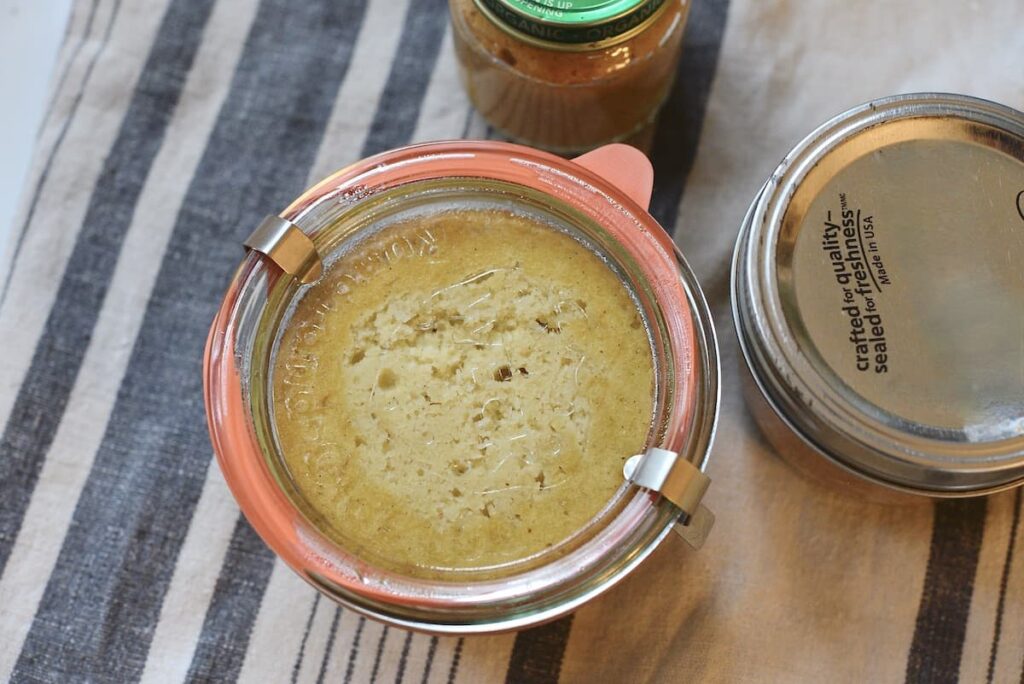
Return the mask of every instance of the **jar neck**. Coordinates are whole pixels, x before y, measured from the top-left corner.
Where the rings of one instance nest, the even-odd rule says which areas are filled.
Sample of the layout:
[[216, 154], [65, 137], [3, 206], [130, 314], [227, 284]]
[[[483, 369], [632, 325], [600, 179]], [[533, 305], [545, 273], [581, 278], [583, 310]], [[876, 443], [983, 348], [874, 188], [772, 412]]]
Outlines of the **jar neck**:
[[571, 22], [546, 19], [517, 10], [509, 0], [473, 0], [478, 9], [499, 28], [520, 40], [543, 48], [567, 51], [584, 51], [603, 48], [626, 41], [651, 26], [668, 6], [672, 4], [670, 0], [639, 0], [622, 12], [613, 17], [584, 22]]

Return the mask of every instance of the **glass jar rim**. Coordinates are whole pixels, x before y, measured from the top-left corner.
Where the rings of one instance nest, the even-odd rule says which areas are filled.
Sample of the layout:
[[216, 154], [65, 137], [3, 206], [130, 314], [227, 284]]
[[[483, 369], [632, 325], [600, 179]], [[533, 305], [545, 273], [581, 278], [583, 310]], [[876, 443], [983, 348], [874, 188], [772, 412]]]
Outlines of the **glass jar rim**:
[[[519, 628], [558, 617], [614, 584], [659, 545], [678, 517], [679, 510], [654, 492], [638, 489], [610, 524], [577, 549], [547, 564], [510, 576], [460, 585], [413, 579], [372, 567], [334, 544], [306, 520], [274, 477], [253, 427], [248, 382], [252, 368], [244, 349], [246, 318], [281, 274], [262, 257], [250, 252], [237, 273], [211, 329], [204, 367], [207, 411], [213, 445], [224, 476], [247, 518], [267, 544], [305, 579], [343, 604], [397, 626], [439, 632], [488, 632]], [[584, 166], [533, 149], [507, 143], [459, 141], [408, 146], [366, 159], [331, 175], [299, 196], [280, 216], [306, 230], [329, 214], [334, 216], [382, 191], [422, 180], [484, 178], [527, 186], [582, 210], [616, 237], [639, 263], [669, 324], [669, 352], [675, 360], [673, 401], [659, 446], [675, 451], [698, 467], [704, 467], [713, 437], [718, 408], [718, 357], [710, 315], [694, 276], [673, 243], [651, 216], [623, 191]]]

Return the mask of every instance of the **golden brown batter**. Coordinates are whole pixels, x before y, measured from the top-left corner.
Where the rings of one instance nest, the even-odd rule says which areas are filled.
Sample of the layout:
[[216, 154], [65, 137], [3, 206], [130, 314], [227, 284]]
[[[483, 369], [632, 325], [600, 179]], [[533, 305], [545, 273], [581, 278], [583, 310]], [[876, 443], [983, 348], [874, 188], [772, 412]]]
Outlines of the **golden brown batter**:
[[641, 318], [625, 287], [598, 257], [571, 238], [525, 217], [483, 209], [434, 214], [392, 225], [341, 258], [300, 302], [281, 340], [273, 377], [275, 421], [285, 460], [298, 489], [326, 522], [335, 541], [392, 569], [418, 576], [437, 576], [439, 568], [478, 569], [524, 559], [568, 538], [603, 508], [623, 481], [622, 462], [643, 449], [653, 410], [652, 352]]

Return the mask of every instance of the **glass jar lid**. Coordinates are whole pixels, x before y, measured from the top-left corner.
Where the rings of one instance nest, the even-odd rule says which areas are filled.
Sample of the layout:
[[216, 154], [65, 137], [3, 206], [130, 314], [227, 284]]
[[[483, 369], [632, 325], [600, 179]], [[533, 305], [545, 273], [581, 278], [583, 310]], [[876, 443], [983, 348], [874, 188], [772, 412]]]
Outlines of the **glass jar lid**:
[[1024, 479], [1024, 225], [1024, 115], [1006, 107], [963, 96], [926, 94], [895, 96], [866, 104], [829, 121], [796, 147], [773, 174], [749, 211], [737, 244], [733, 273], [734, 317], [747, 361], [762, 391], [783, 419], [822, 453], [863, 476], [899, 488], [936, 495], [972, 495], [1012, 486]]
[[666, 4], [665, 0], [561, 0], [557, 2], [539, 2], [535, 0], [476, 0], [479, 7], [502, 27], [509, 29], [528, 40], [565, 45], [601, 44], [627, 38], [643, 27]]

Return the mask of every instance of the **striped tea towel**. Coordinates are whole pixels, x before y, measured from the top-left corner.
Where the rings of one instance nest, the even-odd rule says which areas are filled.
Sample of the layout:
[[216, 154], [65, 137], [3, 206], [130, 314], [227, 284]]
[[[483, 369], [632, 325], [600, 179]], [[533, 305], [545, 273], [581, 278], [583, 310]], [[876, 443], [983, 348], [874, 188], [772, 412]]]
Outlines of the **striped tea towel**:
[[31, 179], [0, 277], [0, 681], [470, 682], [730, 682], [1021, 681], [1024, 662], [1024, 542], [1018, 539], [1021, 493], [902, 509], [870, 506], [810, 485], [778, 462], [755, 429], [738, 394], [738, 358], [727, 305], [728, 259], [739, 224], [752, 195], [788, 149], [821, 121], [862, 101], [899, 91], [960, 91], [1024, 108], [1024, 4], [1017, 0], [864, 0], [694, 0], [678, 77], [656, 133], [654, 215], [676, 235], [714, 305], [722, 345], [725, 395], [708, 502], [719, 520], [705, 549], [694, 554], [673, 538], [621, 585], [566, 619], [514, 635], [439, 639], [383, 627], [323, 599], [275, 559], [243, 520], [211, 459], [200, 390], [203, 338], [249, 232], [267, 212], [281, 209], [310, 182], [365, 155], [415, 141], [489, 134], [460, 91], [444, 0], [77, 0], [59, 61], [54, 102], [41, 131]]

